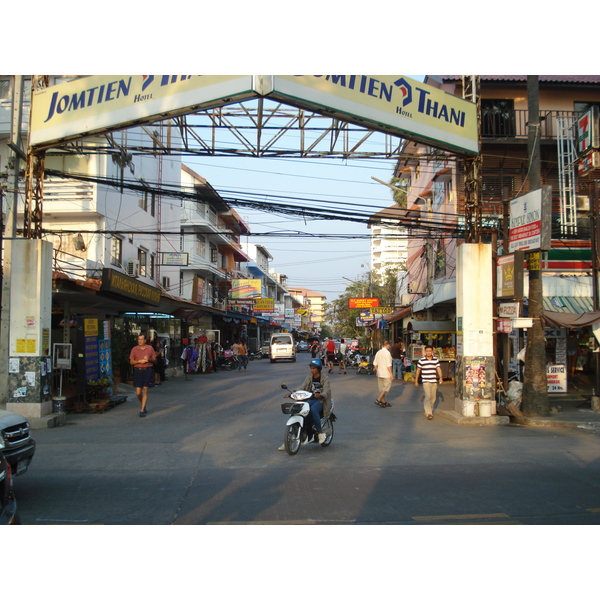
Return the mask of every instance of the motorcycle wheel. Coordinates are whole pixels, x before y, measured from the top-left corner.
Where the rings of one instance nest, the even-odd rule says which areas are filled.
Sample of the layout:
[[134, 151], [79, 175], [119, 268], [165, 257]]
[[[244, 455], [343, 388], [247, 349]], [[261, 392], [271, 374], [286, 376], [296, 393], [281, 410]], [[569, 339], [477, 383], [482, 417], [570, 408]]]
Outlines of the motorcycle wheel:
[[257, 360], [261, 360], [263, 358], [262, 353], [259, 352], [253, 357], [256, 358]]
[[233, 360], [229, 360], [224, 363], [225, 370], [229, 371], [233, 370], [236, 365], [234, 364]]
[[298, 422], [287, 427], [284, 439], [284, 445], [286, 450], [289, 455], [295, 455], [299, 451], [301, 443], [300, 436], [300, 427]]
[[324, 428], [324, 432], [326, 435], [326, 439], [321, 445], [322, 447], [326, 447], [331, 444], [333, 438], [334, 432], [334, 428], [333, 423], [329, 420], [327, 427]]

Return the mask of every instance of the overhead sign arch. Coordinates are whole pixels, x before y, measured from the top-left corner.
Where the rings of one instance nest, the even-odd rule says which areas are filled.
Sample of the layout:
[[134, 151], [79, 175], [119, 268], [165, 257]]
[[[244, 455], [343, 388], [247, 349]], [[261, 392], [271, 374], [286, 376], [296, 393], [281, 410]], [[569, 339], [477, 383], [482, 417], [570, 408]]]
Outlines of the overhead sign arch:
[[352, 123], [464, 155], [476, 155], [478, 151], [476, 104], [404, 76], [326, 75], [275, 76], [271, 75], [227, 76], [177, 76], [159, 75], [104, 76], [84, 77], [39, 90], [33, 94], [30, 127], [30, 146], [42, 149], [64, 141], [138, 125], [255, 98], [270, 98], [290, 105], [315, 111]]

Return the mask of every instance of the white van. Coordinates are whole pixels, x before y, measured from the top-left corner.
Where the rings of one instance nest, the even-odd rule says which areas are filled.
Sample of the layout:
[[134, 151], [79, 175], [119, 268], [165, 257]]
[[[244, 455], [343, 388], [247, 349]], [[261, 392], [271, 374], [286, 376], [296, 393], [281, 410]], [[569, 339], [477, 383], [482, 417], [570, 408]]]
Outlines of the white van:
[[272, 363], [278, 360], [292, 360], [292, 362], [296, 362], [295, 344], [292, 335], [287, 333], [279, 333], [277, 334], [273, 334], [270, 339], [269, 352], [270, 362]]

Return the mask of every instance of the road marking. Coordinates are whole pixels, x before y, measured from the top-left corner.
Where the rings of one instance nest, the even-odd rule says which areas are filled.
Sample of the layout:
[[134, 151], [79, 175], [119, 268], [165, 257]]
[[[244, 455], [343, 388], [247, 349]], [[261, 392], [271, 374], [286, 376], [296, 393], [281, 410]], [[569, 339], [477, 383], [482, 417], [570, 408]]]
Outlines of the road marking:
[[492, 514], [481, 514], [459, 515], [445, 515], [429, 516], [411, 517], [417, 521], [425, 521], [448, 520], [472, 520], [476, 519], [505, 518], [507, 519], [511, 517], [503, 513], [494, 513]]

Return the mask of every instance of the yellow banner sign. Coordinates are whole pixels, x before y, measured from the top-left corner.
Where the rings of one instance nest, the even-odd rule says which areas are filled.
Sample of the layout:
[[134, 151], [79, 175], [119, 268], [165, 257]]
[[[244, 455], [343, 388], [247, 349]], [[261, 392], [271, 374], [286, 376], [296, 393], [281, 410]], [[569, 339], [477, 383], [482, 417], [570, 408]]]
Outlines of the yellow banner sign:
[[30, 145], [36, 146], [150, 122], [160, 116], [174, 116], [254, 97], [253, 76], [145, 75], [103, 75], [84, 77], [33, 92], [30, 128]]
[[324, 107], [335, 110], [344, 118], [368, 127], [465, 154], [478, 154], [477, 112], [475, 104], [431, 86], [404, 76], [393, 75], [385, 76], [361, 75], [303, 75], [299, 76], [273, 76], [273, 95], [286, 102], [303, 107]]

